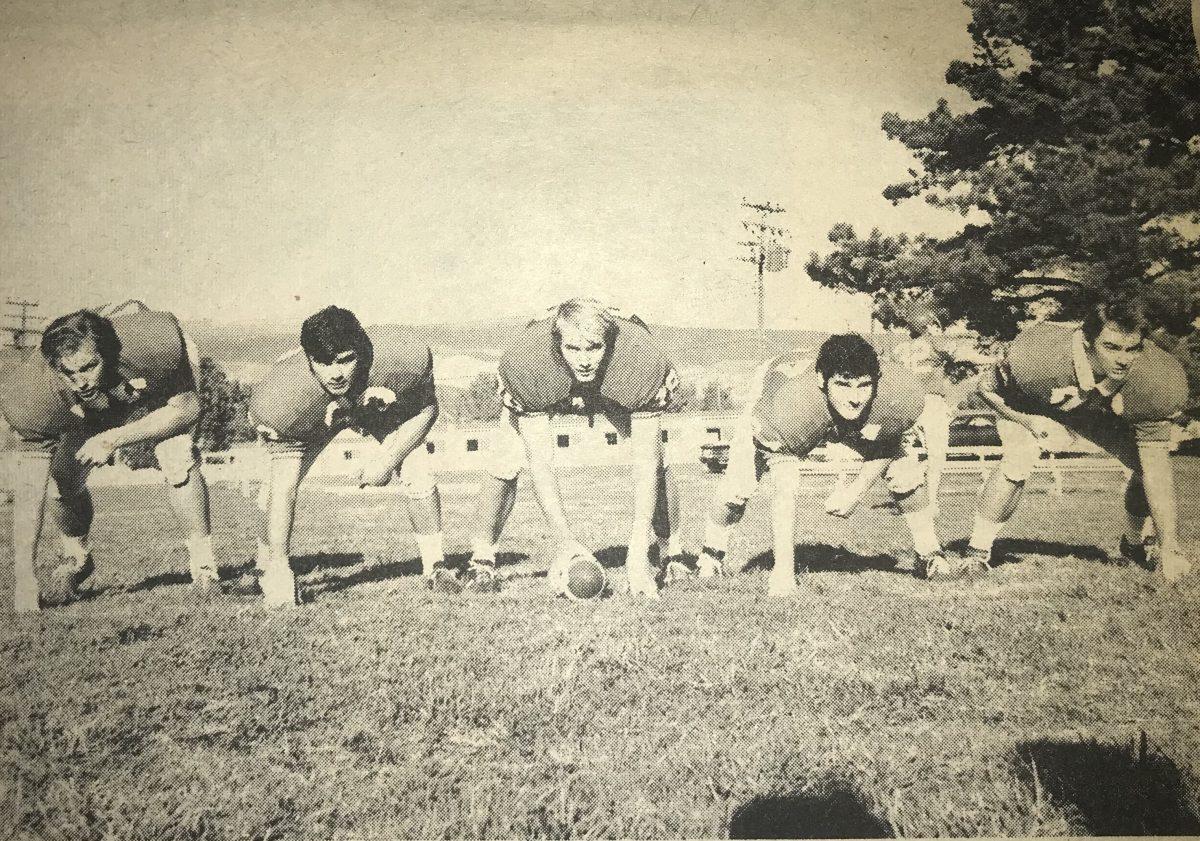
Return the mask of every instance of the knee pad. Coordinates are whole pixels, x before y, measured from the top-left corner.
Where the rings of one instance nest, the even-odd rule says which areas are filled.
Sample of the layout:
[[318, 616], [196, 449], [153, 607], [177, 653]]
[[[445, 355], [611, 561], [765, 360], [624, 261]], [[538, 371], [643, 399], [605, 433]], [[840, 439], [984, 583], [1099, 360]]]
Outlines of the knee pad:
[[522, 444], [519, 452], [511, 447], [499, 446], [486, 458], [483, 466], [486, 473], [499, 480], [511, 482], [517, 479], [521, 471], [525, 466], [525, 457]]
[[419, 500], [429, 498], [437, 491], [437, 485], [430, 470], [419, 470], [410, 472], [402, 471], [400, 475], [400, 486], [402, 494], [408, 499]]
[[197, 461], [193, 460], [192, 461], [178, 464], [168, 464], [160, 462], [160, 466], [167, 482], [172, 486], [178, 488], [184, 487], [191, 479], [193, 470], [198, 470], [198, 465]]
[[198, 453], [189, 433], [159, 442], [155, 447], [155, 455], [159, 463], [160, 469], [168, 483], [174, 487], [183, 487], [190, 480], [193, 469], [198, 467]]
[[890, 464], [885, 474], [888, 489], [894, 496], [906, 496], [914, 492], [924, 484], [926, 477], [926, 464], [914, 456], [907, 456], [896, 460]]
[[1006, 479], [1014, 483], [1025, 483], [1032, 474], [1036, 457], [1026, 450], [1022, 450], [1005, 448], [999, 464], [999, 469]]

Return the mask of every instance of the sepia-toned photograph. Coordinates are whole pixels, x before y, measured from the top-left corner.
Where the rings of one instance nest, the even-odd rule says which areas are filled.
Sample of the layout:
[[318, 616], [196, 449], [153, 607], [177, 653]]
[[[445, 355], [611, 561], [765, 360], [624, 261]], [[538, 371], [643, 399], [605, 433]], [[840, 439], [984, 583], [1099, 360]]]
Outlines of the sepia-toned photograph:
[[0, 839], [821, 838], [1200, 835], [1200, 0], [3, 0], [0, 24]]

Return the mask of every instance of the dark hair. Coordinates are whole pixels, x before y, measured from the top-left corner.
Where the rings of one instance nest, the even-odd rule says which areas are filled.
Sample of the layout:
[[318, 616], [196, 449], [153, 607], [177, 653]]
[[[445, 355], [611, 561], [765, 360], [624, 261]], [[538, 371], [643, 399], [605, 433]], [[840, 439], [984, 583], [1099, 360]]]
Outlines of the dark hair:
[[1137, 301], [1130, 299], [1120, 299], [1094, 304], [1088, 308], [1082, 323], [1082, 333], [1089, 343], [1094, 342], [1105, 326], [1111, 324], [1123, 331], [1140, 333], [1144, 336], [1148, 331], [1143, 308]]
[[825, 381], [836, 375], [841, 375], [856, 378], [868, 375], [872, 380], [878, 380], [880, 376], [880, 364], [877, 352], [862, 336], [852, 333], [832, 336], [823, 343], [818, 352], [815, 364], [816, 370]]
[[302, 348], [308, 356], [323, 364], [329, 364], [339, 355], [349, 350], [356, 352], [360, 362], [358, 370], [364, 374], [368, 371], [373, 361], [373, 345], [357, 318], [351, 311], [334, 306], [330, 306], [306, 318], [302, 325], [300, 339]]
[[42, 335], [40, 347], [41, 353], [51, 367], [56, 367], [62, 357], [76, 352], [88, 338], [92, 340], [104, 364], [106, 375], [116, 369], [122, 347], [120, 339], [110, 320], [90, 310], [81, 310], [56, 318], [45, 329]]

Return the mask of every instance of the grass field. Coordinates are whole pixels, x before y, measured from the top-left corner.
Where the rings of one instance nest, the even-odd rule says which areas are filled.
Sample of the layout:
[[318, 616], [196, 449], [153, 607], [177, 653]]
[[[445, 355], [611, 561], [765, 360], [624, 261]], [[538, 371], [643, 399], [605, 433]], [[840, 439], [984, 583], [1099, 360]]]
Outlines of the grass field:
[[[422, 587], [399, 499], [383, 494], [356, 501], [311, 487], [303, 496], [294, 549], [309, 603], [293, 612], [268, 613], [234, 585], [252, 553], [251, 510], [234, 487], [214, 488], [217, 543], [229, 582], [228, 592], [200, 598], [184, 585], [185, 558], [166, 553], [176, 534], [161, 488], [97, 491], [95, 590], [79, 603], [31, 617], [0, 616], [0, 836], [53, 838], [349, 838], [521, 836], [844, 836], [1200, 832], [1200, 716], [1196, 578], [1171, 587], [1142, 570], [1110, 563], [1119, 532], [1119, 495], [1112, 479], [1098, 487], [1029, 496], [1001, 547], [1008, 559], [985, 581], [929, 585], [911, 578], [903, 523], [879, 508], [860, 511], [849, 524], [802, 511], [797, 559], [809, 568], [795, 600], [766, 600], [762, 557], [770, 542], [763, 501], [755, 499], [732, 554], [748, 571], [715, 583], [687, 582], [650, 604], [621, 596], [579, 605], [549, 596], [544, 586], [543, 525], [530, 491], [523, 492], [506, 539], [508, 587], [493, 596], [433, 596]], [[628, 495], [624, 472], [615, 469], [596, 480], [570, 474], [564, 487], [580, 536], [596, 548], [618, 578]], [[467, 477], [452, 477], [445, 500], [448, 545], [461, 552], [472, 506]], [[712, 477], [697, 470], [682, 473], [687, 536], [694, 546]], [[1200, 463], [1180, 459], [1185, 540], [1198, 543]], [[955, 493], [943, 502], [944, 537], [962, 538], [969, 522], [971, 495]], [[0, 601], [11, 606], [10, 507], [1, 508]]]

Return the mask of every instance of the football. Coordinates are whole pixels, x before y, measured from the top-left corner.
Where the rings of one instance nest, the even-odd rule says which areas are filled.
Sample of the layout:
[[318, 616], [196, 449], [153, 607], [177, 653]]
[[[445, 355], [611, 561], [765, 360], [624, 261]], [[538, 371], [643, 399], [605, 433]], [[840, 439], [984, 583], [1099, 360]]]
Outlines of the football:
[[569, 598], [579, 601], [594, 599], [602, 596], [607, 586], [607, 582], [603, 566], [593, 557], [589, 555], [575, 557], [570, 561], [566, 571], [565, 591]]

